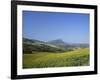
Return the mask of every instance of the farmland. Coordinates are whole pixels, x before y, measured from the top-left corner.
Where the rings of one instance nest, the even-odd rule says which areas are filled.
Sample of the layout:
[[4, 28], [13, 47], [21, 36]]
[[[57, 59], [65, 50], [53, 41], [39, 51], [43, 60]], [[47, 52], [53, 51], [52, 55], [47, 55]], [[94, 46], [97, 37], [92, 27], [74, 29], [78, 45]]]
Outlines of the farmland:
[[37, 52], [39, 51], [34, 51], [31, 53], [24, 53], [23, 56], [23, 66], [24, 70], [26, 68], [43, 68], [47, 67], [45, 68], [50, 67], [62, 67], [77, 66], [88, 66], [89, 64], [89, 54], [90, 56], [89, 52], [89, 48], [80, 48], [73, 50], [69, 51], [59, 52], [41, 52], [43, 51], [39, 52], [41, 51]]

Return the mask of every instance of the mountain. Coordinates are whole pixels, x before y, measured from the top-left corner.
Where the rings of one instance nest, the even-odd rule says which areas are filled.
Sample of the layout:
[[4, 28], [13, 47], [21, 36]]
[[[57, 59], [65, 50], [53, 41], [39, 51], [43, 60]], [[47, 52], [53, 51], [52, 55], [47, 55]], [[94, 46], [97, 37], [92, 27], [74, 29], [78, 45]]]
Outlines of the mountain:
[[64, 51], [68, 50], [72, 50], [74, 47], [74, 46], [70, 44], [65, 42], [61, 39], [55, 39], [57, 40], [48, 41], [49, 44], [55, 45], [62, 49], [66, 50]]
[[48, 41], [47, 43], [59, 46], [70, 47], [89, 47], [89, 44], [83, 43], [67, 43], [65, 42], [61, 39], [55, 39], [57, 40]]
[[33, 53], [34, 51], [41, 52], [58, 52], [71, 51], [74, 49], [81, 48], [89, 47], [89, 44], [77, 44], [79, 43], [75, 44], [76, 43], [72, 44], [68, 43], [65, 42], [61, 39], [54, 40], [46, 42], [33, 39], [23, 38], [23, 52], [26, 53]]
[[57, 40], [48, 41], [48, 43], [55, 45], [66, 45], [68, 44], [61, 39], [55, 39]]
[[41, 41], [32, 39], [23, 38], [23, 49], [24, 53], [31, 53], [35, 51], [36, 51], [40, 52], [38, 51], [45, 52], [61, 52], [65, 50], [63, 49], [62, 49], [59, 47], [55, 45], [50, 44], [46, 42]]

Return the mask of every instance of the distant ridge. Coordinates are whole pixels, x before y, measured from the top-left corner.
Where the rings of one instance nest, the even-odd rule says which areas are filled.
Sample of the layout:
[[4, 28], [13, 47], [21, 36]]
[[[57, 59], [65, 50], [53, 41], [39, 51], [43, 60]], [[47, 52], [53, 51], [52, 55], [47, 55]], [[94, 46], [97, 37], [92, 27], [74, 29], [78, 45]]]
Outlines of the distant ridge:
[[64, 42], [62, 39], [58, 39], [46, 42], [38, 40], [33, 39], [23, 38], [23, 51], [26, 53], [32, 53], [34, 51], [47, 52], [62, 52], [72, 50], [75, 48], [80, 48], [89, 47], [89, 44], [72, 44]]
[[61, 39], [55, 39], [57, 40], [48, 41], [48, 43], [56, 45], [66, 45], [68, 44]]

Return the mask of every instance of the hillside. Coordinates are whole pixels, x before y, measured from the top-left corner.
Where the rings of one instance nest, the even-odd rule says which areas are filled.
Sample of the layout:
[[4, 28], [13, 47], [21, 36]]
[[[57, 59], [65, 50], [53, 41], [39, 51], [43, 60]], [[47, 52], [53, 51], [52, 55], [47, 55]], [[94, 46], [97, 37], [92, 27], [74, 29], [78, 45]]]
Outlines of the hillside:
[[67, 50], [71, 50], [77, 46], [72, 45], [69, 43], [64, 42], [62, 39], [55, 39], [57, 40], [48, 41], [49, 44], [55, 45], [59, 47], [60, 48], [64, 49], [66, 51]]
[[57, 40], [48, 41], [48, 43], [55, 45], [69, 45], [61, 39], [55, 39]]
[[29, 39], [23, 38], [23, 49], [24, 53], [32, 53], [33, 51], [42, 52], [63, 52], [65, 50], [63, 49], [62, 49], [56, 46], [42, 41], [31, 39]]
[[59, 53], [61, 52], [56, 53], [56, 54], [53, 52], [38, 52], [38, 55], [36, 51], [34, 54], [24, 54], [23, 57], [23, 68], [38, 68], [53, 67], [61, 67], [76, 66], [89, 66], [89, 48], [83, 48], [81, 49], [77, 49], [73, 51], [65, 52]]
[[87, 44], [73, 44], [67, 43], [60, 39], [50, 41], [46, 42], [33, 39], [31, 39], [23, 38], [23, 52], [26, 53], [33, 53], [34, 51], [41, 52], [58, 52], [71, 51], [74, 49], [79, 48], [87, 48], [90, 46]]
[[61, 39], [55, 39], [57, 40], [48, 41], [49, 44], [55, 45], [65, 50], [65, 51], [67, 50], [69, 50], [67, 51], [72, 50], [76, 48], [89, 48], [89, 44], [83, 43], [68, 43], [64, 41]]

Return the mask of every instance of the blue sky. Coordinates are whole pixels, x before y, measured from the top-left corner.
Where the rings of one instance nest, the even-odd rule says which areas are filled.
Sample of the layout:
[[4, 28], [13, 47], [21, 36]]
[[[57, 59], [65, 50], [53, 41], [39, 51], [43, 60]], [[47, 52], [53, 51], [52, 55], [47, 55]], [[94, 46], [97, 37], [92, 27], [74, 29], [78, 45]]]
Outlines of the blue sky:
[[89, 43], [89, 14], [75, 13], [64, 13], [58, 12], [60, 13], [52, 12], [44, 12], [28, 11], [23, 11], [23, 37], [27, 38], [40, 40], [43, 41], [48, 41], [57, 39], [61, 39], [66, 42], [71, 43]]

